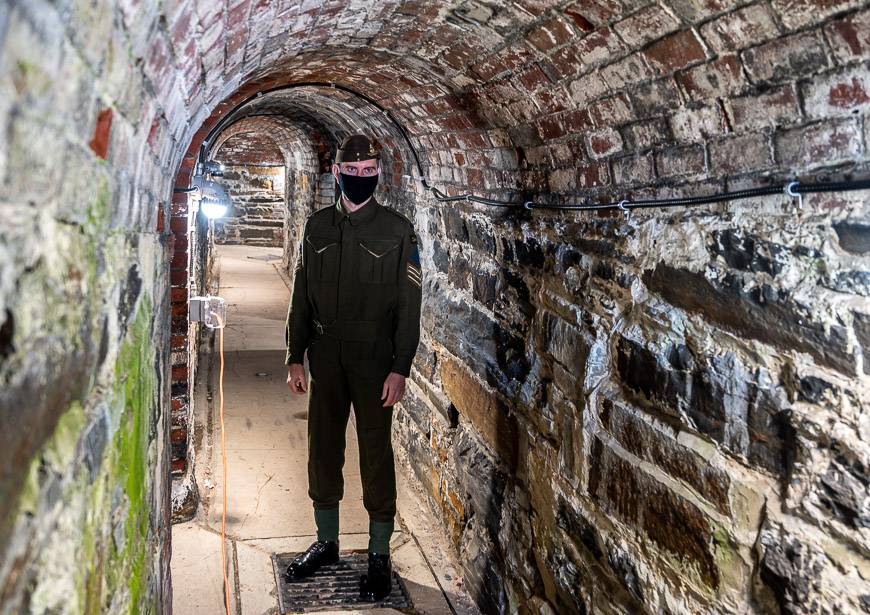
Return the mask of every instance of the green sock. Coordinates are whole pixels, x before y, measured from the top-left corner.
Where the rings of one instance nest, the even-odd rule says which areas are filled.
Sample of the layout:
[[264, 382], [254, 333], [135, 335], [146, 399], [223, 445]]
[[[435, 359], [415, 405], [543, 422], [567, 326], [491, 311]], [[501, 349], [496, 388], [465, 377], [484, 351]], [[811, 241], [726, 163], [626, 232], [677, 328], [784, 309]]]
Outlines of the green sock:
[[317, 540], [325, 540], [338, 541], [339, 529], [339, 507], [325, 509], [314, 509], [314, 513], [317, 530]]
[[394, 530], [394, 521], [375, 521], [370, 519], [369, 528], [369, 544], [368, 549], [370, 552], [382, 554], [389, 554], [389, 544], [391, 536]]

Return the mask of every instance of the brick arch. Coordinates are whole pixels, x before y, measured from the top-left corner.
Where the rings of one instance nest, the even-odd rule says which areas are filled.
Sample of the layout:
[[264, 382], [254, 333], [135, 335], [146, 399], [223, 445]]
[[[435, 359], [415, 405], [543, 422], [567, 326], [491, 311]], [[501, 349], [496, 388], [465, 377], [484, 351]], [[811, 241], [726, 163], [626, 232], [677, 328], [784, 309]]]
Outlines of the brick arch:
[[295, 245], [296, 238], [306, 216], [314, 210], [317, 201], [318, 171], [320, 164], [318, 151], [315, 147], [317, 132], [311, 133], [297, 123], [284, 116], [249, 116], [236, 119], [218, 134], [210, 148], [210, 157], [221, 161], [224, 146], [240, 140], [250, 140], [252, 150], [246, 157], [247, 162], [254, 163], [269, 160], [267, 148], [258, 148], [257, 143], [267, 143], [274, 149], [275, 163], [284, 168], [283, 244], [285, 255], [284, 265], [289, 271], [294, 264], [292, 260], [288, 260], [289, 246]]
[[247, 134], [255, 134], [274, 143], [280, 152], [283, 164], [304, 169], [317, 166], [317, 155], [311, 140], [298, 125], [283, 117], [243, 117], [222, 130], [216, 138], [210, 150], [212, 155], [216, 155], [224, 143], [235, 136]]

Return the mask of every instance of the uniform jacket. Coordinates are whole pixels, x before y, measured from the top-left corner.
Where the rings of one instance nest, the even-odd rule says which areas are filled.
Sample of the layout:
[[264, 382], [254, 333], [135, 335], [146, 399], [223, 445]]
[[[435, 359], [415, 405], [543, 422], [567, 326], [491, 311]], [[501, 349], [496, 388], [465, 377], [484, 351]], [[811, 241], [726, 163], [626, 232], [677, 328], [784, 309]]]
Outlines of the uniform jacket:
[[286, 353], [285, 364], [301, 363], [309, 342], [318, 331], [317, 323], [324, 325], [327, 333], [367, 336], [384, 334], [392, 338], [394, 353], [391, 370], [407, 377], [419, 342], [422, 276], [416, 235], [412, 222], [401, 214], [379, 203], [374, 196], [362, 208], [349, 213], [342, 206], [340, 197], [334, 206], [320, 209], [308, 216], [300, 243], [285, 331]]

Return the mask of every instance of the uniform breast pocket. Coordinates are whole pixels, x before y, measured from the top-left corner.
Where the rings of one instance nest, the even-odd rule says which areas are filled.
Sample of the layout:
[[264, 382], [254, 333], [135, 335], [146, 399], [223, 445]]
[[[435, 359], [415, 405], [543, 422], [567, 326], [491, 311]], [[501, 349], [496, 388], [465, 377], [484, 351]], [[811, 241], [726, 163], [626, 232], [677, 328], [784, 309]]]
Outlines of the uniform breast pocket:
[[397, 280], [400, 254], [400, 240], [393, 238], [376, 239], [372, 238], [358, 240], [359, 252], [359, 265], [360, 281], [364, 283], [384, 284], [393, 283]]
[[307, 240], [309, 244], [311, 260], [311, 272], [315, 279], [324, 282], [333, 282], [338, 279], [339, 257], [339, 243], [335, 238], [324, 236], [308, 236]]

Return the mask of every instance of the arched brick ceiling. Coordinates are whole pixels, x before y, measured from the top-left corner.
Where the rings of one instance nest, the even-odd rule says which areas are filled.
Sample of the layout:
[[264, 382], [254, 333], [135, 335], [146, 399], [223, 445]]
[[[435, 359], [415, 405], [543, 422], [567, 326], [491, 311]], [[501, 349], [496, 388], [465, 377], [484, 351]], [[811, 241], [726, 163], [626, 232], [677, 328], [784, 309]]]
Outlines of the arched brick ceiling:
[[[192, 118], [180, 143], [191, 143], [191, 131], [201, 124], [206, 133], [220, 117], [257, 91], [300, 82], [333, 82], [375, 99], [402, 123], [426, 162], [443, 168], [429, 171], [446, 191], [460, 192], [470, 186], [489, 196], [515, 196], [516, 191], [564, 197], [579, 190], [590, 196], [609, 191], [612, 184], [656, 191], [658, 163], [687, 171], [667, 178], [666, 191], [699, 177], [698, 139], [757, 130], [754, 107], [772, 105], [779, 116], [800, 115], [796, 82], [802, 71], [829, 67], [820, 33], [806, 28], [824, 17], [858, 4], [852, 0], [822, 2], [776, 0], [763, 5], [734, 0], [669, 0], [655, 3], [639, 0], [477, 2], [393, 1], [359, 4], [334, 1], [232, 2], [170, 2], [163, 7], [165, 23], [149, 39], [154, 48], [145, 68], [161, 100], [169, 101], [169, 114], [185, 103]], [[628, 155], [666, 141], [687, 146], [676, 161], [656, 160], [653, 153]], [[342, 94], [323, 89], [317, 116], [341, 113]], [[358, 124], [366, 117], [355, 104], [346, 113], [346, 124]], [[144, 17], [128, 9], [124, 14], [131, 23]], [[169, 77], [174, 66], [179, 72], [178, 85]], [[463, 165], [456, 162], [456, 151], [463, 151]], [[183, 96], [173, 96], [176, 84]]]
[[[220, 147], [215, 148], [212, 158], [221, 161], [225, 161], [227, 152], [232, 151], [234, 160], [241, 160], [250, 164], [273, 165], [286, 165], [288, 161], [285, 157], [284, 153], [272, 135], [265, 131], [254, 129], [249, 131], [238, 132], [230, 138], [223, 141]], [[292, 158], [289, 162], [292, 164]]]
[[[341, 139], [353, 132], [367, 133], [376, 139], [383, 151], [383, 160], [390, 162], [385, 167], [385, 185], [399, 185], [399, 181], [392, 182], [390, 174], [417, 176], [413, 154], [397, 127], [384, 112], [353, 93], [325, 86], [305, 86], [286, 88], [268, 92], [244, 105], [237, 111], [239, 119], [262, 116], [279, 118], [298, 127], [297, 133], [303, 141], [310, 141], [309, 134], [322, 135], [326, 152], [322, 152], [322, 164], [327, 167], [334, 155], [334, 151]], [[290, 144], [286, 148], [292, 150], [294, 145]]]
[[166, 31], [149, 65], [155, 74], [168, 70], [170, 56], [174, 58], [182, 75], [181, 88], [194, 117], [202, 117], [220, 101], [226, 99], [221, 113], [241, 102], [232, 98], [234, 88], [245, 84], [262, 90], [284, 83], [322, 81], [344, 85], [373, 98], [392, 111], [412, 136], [462, 132], [461, 137], [442, 137], [416, 143], [427, 149], [454, 145], [485, 147], [509, 145], [501, 135], [494, 141], [484, 133], [491, 123], [481, 117], [477, 108], [482, 101], [500, 101], [506, 84], [499, 82], [500, 73], [537, 60], [540, 50], [525, 40], [529, 30], [551, 13], [554, 19], [571, 19], [571, 23], [602, 24], [631, 9], [631, 3], [610, 2], [584, 3], [587, 17], [579, 17], [579, 2], [508, 2], [490, 6], [473, 2], [379, 2], [367, 7], [349, 6], [336, 2], [311, 2], [171, 3], [165, 6]]
[[217, 135], [210, 149], [211, 157], [220, 157], [221, 149], [225, 144], [237, 145], [239, 139], [251, 142], [252, 148], [263, 147], [263, 160], [280, 160], [279, 164], [290, 166], [301, 167], [309, 161], [317, 159], [317, 149], [314, 136], [307, 130], [287, 118], [279, 116], [258, 117], [245, 117], [235, 121]]

